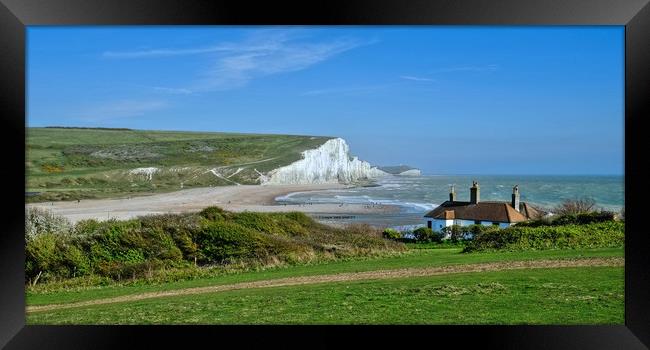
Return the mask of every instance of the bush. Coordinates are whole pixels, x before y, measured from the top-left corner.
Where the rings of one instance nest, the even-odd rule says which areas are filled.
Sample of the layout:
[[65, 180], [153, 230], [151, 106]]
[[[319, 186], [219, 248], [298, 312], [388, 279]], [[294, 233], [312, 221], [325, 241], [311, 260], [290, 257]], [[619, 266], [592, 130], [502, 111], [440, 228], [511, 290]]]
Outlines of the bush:
[[430, 228], [426, 227], [420, 227], [413, 231], [414, 239], [415, 237], [416, 242], [441, 242], [443, 234], [435, 232]]
[[558, 215], [530, 221], [519, 223], [515, 226], [522, 227], [558, 226], [567, 225], [580, 225], [603, 222], [614, 221], [616, 218], [616, 214], [608, 211], [593, 211], [591, 212], [587, 212], [575, 214], [568, 214]]
[[389, 239], [397, 240], [402, 238], [402, 233], [394, 229], [390, 228], [386, 228], [382, 233], [383, 237]]
[[444, 227], [441, 231], [442, 235], [444, 236], [449, 235], [450, 240], [455, 243], [456, 242], [457, 242], [461, 239], [463, 239], [467, 232], [467, 228], [459, 225], [452, 225], [450, 226]]
[[164, 214], [162, 215], [152, 215], [140, 217], [141, 224], [143, 228], [158, 229], [163, 231], [167, 235], [171, 237], [175, 245], [182, 253], [182, 257], [192, 262], [197, 256], [198, 247], [194, 239], [195, 236], [201, 227], [201, 221], [199, 216], [188, 214]]
[[224, 219], [224, 214], [226, 213], [223, 209], [219, 207], [214, 206], [212, 207], [208, 207], [202, 210], [199, 214], [201, 216], [211, 221], [220, 220]]
[[27, 280], [34, 284], [41, 280], [45, 281], [60, 277], [68, 278], [81, 276], [91, 273], [91, 268], [90, 261], [85, 253], [77, 246], [68, 240], [66, 236], [50, 233], [43, 233], [26, 242], [26, 265], [25, 272]]
[[351, 225], [343, 229], [334, 228], [318, 223], [303, 213], [238, 213], [228, 212], [216, 207], [209, 207], [199, 213], [152, 215], [122, 221], [116, 220], [101, 221], [83, 220], [73, 226], [60, 218], [47, 212], [33, 211], [26, 214], [26, 282], [33, 286], [40, 280], [65, 285], [61, 280], [86, 276], [90, 279], [104, 280], [98, 276], [115, 280], [144, 277], [150, 278], [159, 270], [169, 268], [186, 268], [197, 265], [221, 264], [242, 269], [310, 261], [317, 259], [331, 259], [394, 252], [405, 249], [403, 244], [382, 239], [380, 230], [368, 225], [360, 224]]
[[263, 232], [270, 234], [284, 235], [285, 233], [270, 214], [266, 213], [242, 212], [244, 213], [238, 213], [233, 216], [232, 221], [242, 226], [256, 231]]
[[371, 225], [364, 223], [354, 223], [346, 225], [343, 231], [350, 235], [381, 238], [383, 237], [382, 230]]
[[466, 252], [492, 250], [532, 250], [555, 249], [595, 248], [606, 247], [622, 247], [624, 243], [624, 223], [616, 221], [603, 222], [579, 225], [549, 226], [530, 227], [522, 226], [514, 226], [500, 230], [490, 230], [482, 232], [469, 242], [464, 251]]
[[595, 212], [591, 212], [575, 214], [571, 214], [558, 217], [557, 219], [553, 220], [554, 225], [558, 225], [575, 224], [581, 225], [593, 223], [605, 222], [610, 221], [614, 221], [616, 215], [612, 212], [604, 211], [599, 211]]
[[72, 226], [68, 220], [61, 216], [56, 215], [49, 211], [34, 207], [29, 207], [25, 209], [25, 228], [26, 238], [30, 239], [38, 235], [47, 233], [58, 234], [70, 232]]
[[44, 272], [47, 278], [49, 274], [53, 273], [57, 268], [59, 258], [56, 243], [56, 235], [49, 233], [45, 233], [36, 236], [26, 241], [26, 264], [25, 271], [27, 280], [32, 280], [34, 285]]
[[264, 243], [260, 236], [254, 231], [235, 223], [227, 222], [214, 222], [203, 228], [198, 234], [197, 241], [200, 247], [200, 258], [202, 262], [217, 263], [223, 263], [239, 259], [254, 258], [265, 247]]
[[553, 212], [559, 215], [574, 214], [587, 213], [592, 212], [595, 208], [596, 203], [594, 199], [590, 198], [581, 198], [577, 199], [569, 199], [554, 208]]

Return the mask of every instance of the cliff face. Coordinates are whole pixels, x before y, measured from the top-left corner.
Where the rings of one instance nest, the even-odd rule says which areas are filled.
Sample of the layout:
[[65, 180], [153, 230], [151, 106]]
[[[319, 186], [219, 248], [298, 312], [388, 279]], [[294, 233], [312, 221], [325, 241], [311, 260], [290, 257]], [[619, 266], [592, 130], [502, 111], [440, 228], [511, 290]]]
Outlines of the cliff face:
[[389, 174], [372, 166], [367, 162], [360, 160], [356, 157], [351, 158], [349, 152], [349, 147], [345, 141], [340, 138], [335, 138], [327, 141], [319, 147], [315, 149], [304, 151], [302, 159], [283, 167], [272, 170], [264, 176], [260, 176], [260, 181], [262, 185], [277, 184], [301, 184], [324, 183], [348, 183], [360, 180], [381, 177]]

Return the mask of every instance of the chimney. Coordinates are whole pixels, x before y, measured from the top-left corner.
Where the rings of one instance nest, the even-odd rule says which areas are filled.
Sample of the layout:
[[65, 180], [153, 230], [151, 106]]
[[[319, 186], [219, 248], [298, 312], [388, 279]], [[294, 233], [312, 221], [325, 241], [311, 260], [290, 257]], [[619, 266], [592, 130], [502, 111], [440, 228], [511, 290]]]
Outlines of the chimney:
[[480, 200], [480, 188], [477, 181], [473, 181], [472, 187], [470, 189], [470, 202], [473, 204], [475, 204], [479, 202]]
[[520, 210], [520, 196], [518, 188], [518, 184], [513, 187], [513, 190], [511, 204], [514, 209], [519, 212]]
[[450, 190], [449, 197], [449, 201], [453, 202], [456, 201], [455, 185], [451, 185]]

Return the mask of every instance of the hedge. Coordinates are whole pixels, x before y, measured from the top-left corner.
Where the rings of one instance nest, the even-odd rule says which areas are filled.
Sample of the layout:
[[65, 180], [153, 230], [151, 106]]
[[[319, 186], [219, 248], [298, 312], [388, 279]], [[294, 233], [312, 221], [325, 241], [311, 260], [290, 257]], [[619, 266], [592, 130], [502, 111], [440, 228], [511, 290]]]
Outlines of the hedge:
[[618, 221], [607, 221], [603, 222], [580, 225], [544, 226], [531, 227], [527, 226], [514, 226], [499, 230], [487, 230], [476, 235], [466, 246], [464, 252], [495, 250], [532, 250], [555, 249], [595, 248], [608, 247], [622, 247], [624, 243], [624, 235], [625, 231], [624, 222]]

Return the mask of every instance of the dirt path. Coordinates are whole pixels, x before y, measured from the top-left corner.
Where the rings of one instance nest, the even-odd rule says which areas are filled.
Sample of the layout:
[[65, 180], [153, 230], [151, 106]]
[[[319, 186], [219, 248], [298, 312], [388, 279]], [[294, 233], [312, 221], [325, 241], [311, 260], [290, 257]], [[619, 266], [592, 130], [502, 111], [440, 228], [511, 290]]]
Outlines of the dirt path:
[[27, 306], [26, 311], [30, 313], [115, 303], [136, 301], [155, 298], [199, 294], [220, 292], [241, 289], [261, 288], [302, 285], [324, 283], [414, 277], [442, 275], [448, 274], [542, 268], [558, 268], [604, 266], [624, 266], [624, 258], [586, 258], [570, 260], [566, 259], [558, 260], [514, 261], [460, 265], [425, 268], [413, 268], [389, 270], [380, 270], [360, 272], [283, 278], [239, 283], [156, 292], [152, 292], [63, 304], [56, 304], [33, 306]]

